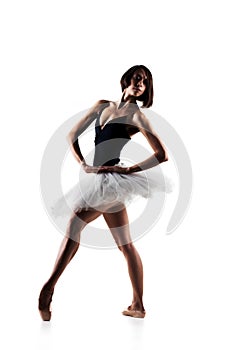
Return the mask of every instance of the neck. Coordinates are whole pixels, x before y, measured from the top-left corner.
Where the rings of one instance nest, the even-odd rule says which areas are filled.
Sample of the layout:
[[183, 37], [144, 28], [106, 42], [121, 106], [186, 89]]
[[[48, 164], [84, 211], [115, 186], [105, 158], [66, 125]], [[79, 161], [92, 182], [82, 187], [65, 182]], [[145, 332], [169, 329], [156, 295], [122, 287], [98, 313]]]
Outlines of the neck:
[[122, 107], [123, 106], [131, 103], [136, 104], [138, 103], [135, 101], [137, 101], [135, 97], [130, 95], [126, 95], [126, 94], [127, 93], [123, 92], [121, 99], [119, 103], [118, 108]]
[[116, 102], [117, 106], [117, 110], [123, 110], [127, 112], [128, 113], [132, 113], [139, 108], [136, 102], [136, 99], [128, 99], [126, 100], [122, 98], [122, 99]]

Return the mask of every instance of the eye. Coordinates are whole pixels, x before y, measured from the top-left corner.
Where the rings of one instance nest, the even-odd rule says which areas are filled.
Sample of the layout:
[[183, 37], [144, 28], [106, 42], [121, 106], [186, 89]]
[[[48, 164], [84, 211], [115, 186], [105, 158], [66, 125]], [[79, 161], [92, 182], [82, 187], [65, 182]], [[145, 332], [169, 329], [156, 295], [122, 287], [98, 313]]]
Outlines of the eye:
[[143, 78], [139, 75], [135, 75], [134, 78], [136, 80], [141, 80]]

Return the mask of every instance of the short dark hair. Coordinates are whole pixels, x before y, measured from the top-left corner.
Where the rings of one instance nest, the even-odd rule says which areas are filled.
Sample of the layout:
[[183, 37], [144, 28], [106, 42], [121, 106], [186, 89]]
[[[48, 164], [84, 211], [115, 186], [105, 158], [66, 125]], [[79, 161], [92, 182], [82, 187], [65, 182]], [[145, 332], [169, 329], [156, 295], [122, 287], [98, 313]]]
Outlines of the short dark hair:
[[140, 69], [144, 71], [147, 77], [146, 84], [146, 89], [142, 96], [138, 97], [137, 100], [142, 101], [143, 101], [142, 107], [148, 108], [148, 107], [152, 106], [153, 102], [153, 98], [154, 94], [153, 89], [153, 80], [152, 75], [149, 69], [143, 65], [135, 65], [126, 71], [123, 75], [120, 81], [121, 86], [122, 88], [122, 92], [130, 85], [134, 72]]

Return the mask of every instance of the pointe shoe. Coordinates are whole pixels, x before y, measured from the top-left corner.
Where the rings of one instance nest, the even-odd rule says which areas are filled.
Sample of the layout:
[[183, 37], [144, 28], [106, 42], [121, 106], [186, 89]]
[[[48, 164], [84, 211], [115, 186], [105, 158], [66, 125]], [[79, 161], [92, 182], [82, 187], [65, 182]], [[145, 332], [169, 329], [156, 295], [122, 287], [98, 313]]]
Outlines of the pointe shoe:
[[144, 318], [146, 314], [146, 312], [145, 311], [137, 310], [125, 309], [127, 310], [125, 310], [121, 313], [125, 316], [128, 316], [136, 318]]
[[42, 288], [39, 298], [39, 303], [38, 307], [41, 317], [43, 321], [50, 321], [51, 317], [51, 314], [50, 305], [52, 301], [52, 299], [53, 291], [47, 290]]

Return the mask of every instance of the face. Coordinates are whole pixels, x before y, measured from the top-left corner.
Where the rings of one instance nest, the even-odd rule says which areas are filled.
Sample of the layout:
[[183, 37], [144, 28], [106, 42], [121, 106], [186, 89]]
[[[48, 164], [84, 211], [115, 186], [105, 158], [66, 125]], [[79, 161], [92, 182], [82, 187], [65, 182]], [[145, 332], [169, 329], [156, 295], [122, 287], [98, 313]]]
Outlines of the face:
[[135, 71], [131, 79], [130, 84], [126, 89], [126, 94], [129, 95], [136, 97], [140, 97], [145, 91], [147, 87], [146, 84], [146, 82], [147, 78], [145, 73], [143, 70], [139, 69], [140, 70]]

